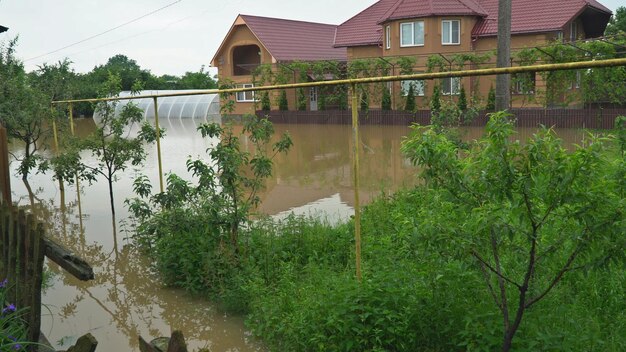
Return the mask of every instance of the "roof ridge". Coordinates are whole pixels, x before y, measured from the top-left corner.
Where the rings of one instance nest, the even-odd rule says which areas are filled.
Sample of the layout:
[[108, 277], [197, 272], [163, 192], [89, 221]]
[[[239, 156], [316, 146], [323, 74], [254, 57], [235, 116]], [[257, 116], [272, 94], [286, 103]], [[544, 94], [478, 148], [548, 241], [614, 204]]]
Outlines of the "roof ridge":
[[283, 21], [291, 22], [295, 22], [311, 24], [320, 25], [331, 26], [336, 27], [339, 25], [335, 24], [323, 23], [319, 22], [315, 22], [300, 20], [286, 19], [284, 18], [272, 17], [253, 15], [239, 14], [239, 16], [244, 17], [248, 17], [264, 19]]
[[397, 0], [394, 4], [394, 5], [389, 8], [377, 22], [378, 23], [382, 23], [389, 19], [389, 18], [394, 11], [399, 7], [401, 3], [405, 1], [406, 0]]
[[346, 23], [355, 18], [364, 12], [368, 10], [376, 5], [381, 2], [386, 0], [379, 0], [374, 3], [358, 13], [352, 16], [345, 21], [338, 25], [339, 26], [340, 26]]

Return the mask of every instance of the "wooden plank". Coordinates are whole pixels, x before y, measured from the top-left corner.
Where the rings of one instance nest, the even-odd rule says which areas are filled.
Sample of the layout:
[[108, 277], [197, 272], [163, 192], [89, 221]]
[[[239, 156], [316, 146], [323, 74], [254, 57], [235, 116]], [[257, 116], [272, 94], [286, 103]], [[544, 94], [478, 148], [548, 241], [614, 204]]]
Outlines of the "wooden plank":
[[19, 309], [24, 307], [21, 301], [24, 296], [22, 291], [27, 284], [25, 274], [26, 266], [25, 264], [24, 241], [26, 225], [26, 219], [25, 212], [23, 209], [18, 211], [16, 226], [16, 231], [14, 234], [16, 238], [16, 250], [15, 273], [16, 282], [15, 283], [15, 293], [14, 302]]
[[8, 226], [9, 228], [8, 219], [8, 206], [0, 203], [0, 255], [2, 256], [0, 259], [0, 280], [4, 280], [7, 276], [6, 270], [8, 267]]
[[29, 341], [39, 341], [41, 324], [41, 292], [43, 277], [43, 269], [45, 250], [43, 241], [44, 233], [44, 227], [42, 223], [38, 223], [32, 233], [32, 262], [33, 268], [31, 278], [32, 292], [31, 292], [29, 305], [31, 314], [30, 316], [29, 327], [30, 331], [29, 336]]
[[7, 291], [8, 299], [13, 302], [15, 298], [15, 292], [12, 288], [16, 287], [16, 278], [15, 274], [16, 268], [15, 269], [16, 261], [16, 239], [17, 215], [12, 209], [9, 214], [8, 242], [9, 244], [8, 249], [6, 275], [9, 284], [9, 288]]
[[45, 254], [48, 258], [63, 268], [75, 277], [82, 281], [94, 280], [94, 273], [92, 267], [86, 262], [58, 244], [47, 238], [44, 238]]
[[4, 127], [0, 126], [0, 194], [1, 192], [0, 199], [7, 204], [12, 204], [11, 195], [10, 176], [9, 167], [8, 144], [8, 140], [6, 130]]

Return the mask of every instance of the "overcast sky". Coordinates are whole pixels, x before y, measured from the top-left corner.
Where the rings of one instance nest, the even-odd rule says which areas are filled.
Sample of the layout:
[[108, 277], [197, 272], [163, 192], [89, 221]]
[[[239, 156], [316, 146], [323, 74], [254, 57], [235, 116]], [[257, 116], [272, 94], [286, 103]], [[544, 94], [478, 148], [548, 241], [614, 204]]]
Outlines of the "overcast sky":
[[[56, 0], [0, 0], [0, 25], [8, 26], [10, 31], [0, 34], [0, 42], [19, 36], [17, 55], [24, 60], [28, 71], [35, 69], [44, 62], [54, 63], [68, 56], [77, 72], [89, 72], [95, 65], [104, 64], [112, 55], [123, 54], [137, 61], [139, 65], [157, 75], [166, 74], [180, 75], [187, 71], [197, 71], [203, 65], [208, 66], [212, 57], [238, 14], [246, 14], [336, 24], [341, 23], [372, 4], [377, 0], [222, 0]], [[599, 0], [612, 10], [624, 5], [623, 0]], [[96, 37], [51, 54], [43, 55], [92, 37]], [[145, 15], [145, 17], [116, 29], [114, 28]], [[542, 0], [535, 0], [539, 7]]]

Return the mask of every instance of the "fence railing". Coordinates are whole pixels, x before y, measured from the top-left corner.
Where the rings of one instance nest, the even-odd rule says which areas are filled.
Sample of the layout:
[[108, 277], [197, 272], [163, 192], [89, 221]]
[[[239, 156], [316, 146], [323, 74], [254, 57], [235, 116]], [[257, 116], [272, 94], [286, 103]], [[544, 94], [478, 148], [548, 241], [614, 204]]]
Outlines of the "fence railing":
[[[536, 127], [540, 125], [558, 128], [612, 129], [617, 116], [626, 116], [626, 108], [618, 108], [602, 109], [596, 108], [574, 109], [556, 109], [527, 108], [523, 109], [511, 109], [510, 111], [515, 117], [516, 127]], [[267, 117], [272, 123], [297, 124], [351, 124], [351, 110], [326, 110], [324, 111], [256, 111], [257, 116]], [[423, 125], [431, 124], [431, 110], [420, 110], [415, 112], [397, 111], [387, 111], [377, 109], [359, 113], [359, 125], [402, 125], [407, 126], [415, 123]], [[488, 111], [481, 111], [474, 119], [465, 125], [469, 126], [485, 126], [488, 121]]]

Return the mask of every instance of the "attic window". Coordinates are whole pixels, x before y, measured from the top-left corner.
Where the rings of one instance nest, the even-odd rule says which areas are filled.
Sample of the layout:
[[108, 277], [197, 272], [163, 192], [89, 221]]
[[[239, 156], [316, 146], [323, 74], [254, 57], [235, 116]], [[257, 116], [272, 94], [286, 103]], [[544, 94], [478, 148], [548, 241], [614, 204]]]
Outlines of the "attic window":
[[442, 45], [456, 45], [460, 44], [460, 20], [442, 20]]
[[420, 46], [424, 46], [424, 21], [417, 21], [413, 22], [400, 23], [400, 41], [401, 47]]
[[254, 70], [260, 65], [260, 48], [256, 45], [245, 45], [233, 48], [233, 75], [237, 76], [244, 75], [251, 75]]

